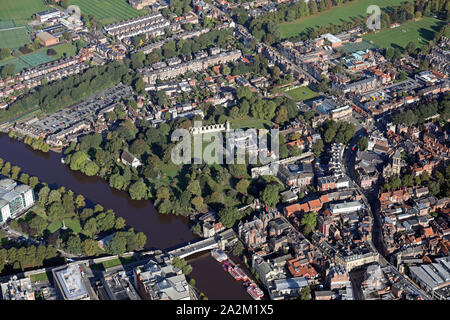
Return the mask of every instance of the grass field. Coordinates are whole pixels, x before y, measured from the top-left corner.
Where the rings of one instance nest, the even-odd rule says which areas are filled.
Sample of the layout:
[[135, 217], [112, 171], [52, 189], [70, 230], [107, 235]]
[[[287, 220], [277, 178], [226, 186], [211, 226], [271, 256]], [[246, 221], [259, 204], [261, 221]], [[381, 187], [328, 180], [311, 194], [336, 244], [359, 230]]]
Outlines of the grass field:
[[50, 272], [43, 272], [43, 273], [32, 275], [30, 277], [30, 281], [33, 283], [37, 281], [51, 281], [53, 278], [53, 274]]
[[0, 29], [0, 47], [3, 48], [17, 49], [31, 42], [31, 39], [25, 27], [15, 27], [12, 29]]
[[304, 86], [292, 90], [286, 91], [285, 92], [286, 94], [296, 101], [301, 101], [310, 99], [315, 97], [319, 94], [308, 87]]
[[281, 23], [280, 28], [281, 38], [283, 39], [298, 35], [303, 32], [308, 28], [315, 28], [332, 23], [339, 26], [344, 20], [349, 21], [356, 17], [364, 17], [367, 15], [366, 11], [368, 6], [375, 4], [382, 8], [395, 6], [407, 1], [411, 2], [414, 0], [360, 0], [355, 2], [349, 3], [338, 7], [334, 7], [328, 11], [304, 18], [299, 19], [291, 22]]
[[52, 48], [58, 53], [54, 56], [48, 56], [46, 53], [49, 48], [42, 48], [36, 52], [18, 57], [11, 57], [1, 61], [0, 64], [0, 69], [5, 65], [10, 64], [14, 64], [16, 73], [21, 71], [24, 69], [36, 66], [40, 64], [56, 60], [62, 57], [66, 53], [68, 57], [76, 55], [76, 47], [69, 43], [65, 43]]
[[124, 20], [136, 17], [142, 15], [144, 12], [144, 10], [140, 11], [133, 9], [129, 4], [127, 0], [73, 0], [72, 4], [80, 6], [81, 13], [94, 15], [101, 22], [105, 25], [118, 21]]
[[378, 32], [369, 34], [363, 36], [363, 39], [381, 48], [394, 47], [400, 47], [404, 48], [408, 42], [412, 41], [416, 43], [416, 47], [421, 47], [427, 43], [428, 41], [432, 39], [437, 28], [442, 22], [434, 18], [426, 17], [418, 21], [409, 21], [396, 28], [382, 30]]
[[33, 15], [37, 12], [45, 10], [50, 8], [49, 6], [45, 5], [42, 0], [0, 0], [0, 20], [16, 20], [16, 25], [18, 20], [26, 20], [31, 19]]
[[76, 53], [76, 47], [70, 43], [66, 43], [59, 45], [52, 48], [58, 53], [54, 56], [52, 56], [52, 59], [58, 59], [64, 56], [64, 53], [66, 53], [66, 56], [69, 57], [74, 56]]
[[372, 44], [366, 41], [362, 41], [358, 43], [348, 43], [344, 44], [340, 47], [337, 48], [338, 51], [341, 51], [348, 54], [349, 53], [353, 53], [359, 51], [365, 51], [368, 49], [372, 49], [376, 47]]
[[230, 120], [231, 128], [234, 129], [249, 128], [253, 129], [254, 128], [259, 129], [268, 128], [272, 125], [271, 121], [264, 120], [258, 119], [240, 119], [238, 120]]

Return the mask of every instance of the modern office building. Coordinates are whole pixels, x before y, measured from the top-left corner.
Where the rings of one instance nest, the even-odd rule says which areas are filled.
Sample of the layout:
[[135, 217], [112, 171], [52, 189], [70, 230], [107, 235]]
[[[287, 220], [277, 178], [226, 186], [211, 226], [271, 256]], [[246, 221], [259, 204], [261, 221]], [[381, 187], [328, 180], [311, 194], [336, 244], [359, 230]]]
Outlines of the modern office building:
[[53, 275], [58, 293], [62, 299], [67, 300], [91, 300], [89, 295], [87, 285], [90, 283], [84, 279], [84, 273], [79, 265], [70, 265], [68, 266], [64, 266], [60, 268], [53, 269]]
[[13, 218], [25, 210], [33, 206], [35, 202], [33, 189], [27, 185], [19, 185], [14, 181], [10, 179], [5, 178], [0, 180], [0, 224], [6, 222], [9, 218]]

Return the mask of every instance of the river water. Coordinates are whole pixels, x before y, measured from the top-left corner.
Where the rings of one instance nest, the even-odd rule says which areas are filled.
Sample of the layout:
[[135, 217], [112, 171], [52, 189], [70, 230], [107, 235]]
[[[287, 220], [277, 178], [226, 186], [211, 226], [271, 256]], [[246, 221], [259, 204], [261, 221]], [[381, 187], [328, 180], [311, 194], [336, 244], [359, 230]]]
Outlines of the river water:
[[[46, 153], [35, 151], [29, 146], [21, 142], [9, 138], [7, 134], [0, 134], [0, 157], [14, 165], [21, 167], [22, 171], [36, 177], [52, 186], [64, 186], [77, 194], [82, 194], [88, 203], [99, 203], [106, 209], [113, 209], [117, 215], [125, 219], [127, 224], [132, 227], [138, 232], [143, 232], [147, 237], [146, 248], [167, 249], [198, 238], [188, 228], [188, 219], [181, 216], [158, 214], [155, 208], [150, 201], [132, 201], [127, 192], [115, 190], [109, 187], [108, 183], [98, 177], [89, 177], [79, 172], [73, 171], [60, 162], [61, 155], [53, 152]], [[220, 264], [208, 254], [193, 257], [190, 261], [193, 266], [193, 276], [196, 280], [198, 289], [211, 299], [251, 299], [240, 282], [236, 281], [223, 271]]]

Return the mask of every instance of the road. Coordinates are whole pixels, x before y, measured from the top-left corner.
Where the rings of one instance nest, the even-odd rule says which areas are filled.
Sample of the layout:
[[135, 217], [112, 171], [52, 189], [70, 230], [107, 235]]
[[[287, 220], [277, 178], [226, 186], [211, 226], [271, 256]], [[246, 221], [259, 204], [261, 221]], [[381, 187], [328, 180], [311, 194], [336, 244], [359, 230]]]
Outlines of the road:
[[408, 277], [400, 273], [396, 267], [386, 260], [386, 253], [384, 249], [382, 235], [383, 235], [382, 228], [381, 219], [378, 206], [378, 197], [379, 187], [377, 183], [371, 190], [365, 190], [355, 183], [356, 179], [356, 171], [354, 170], [356, 153], [350, 146], [354, 146], [362, 135], [365, 134], [365, 130], [363, 129], [357, 132], [350, 142], [344, 153], [344, 157], [342, 165], [343, 167], [343, 172], [352, 180], [351, 184], [362, 196], [363, 201], [366, 205], [369, 213], [373, 219], [372, 236], [371, 245], [379, 254], [379, 264], [383, 267], [390, 266], [394, 273], [396, 273], [402, 282], [408, 285], [411, 291], [424, 300], [432, 300], [432, 298], [427, 294], [416, 284]]

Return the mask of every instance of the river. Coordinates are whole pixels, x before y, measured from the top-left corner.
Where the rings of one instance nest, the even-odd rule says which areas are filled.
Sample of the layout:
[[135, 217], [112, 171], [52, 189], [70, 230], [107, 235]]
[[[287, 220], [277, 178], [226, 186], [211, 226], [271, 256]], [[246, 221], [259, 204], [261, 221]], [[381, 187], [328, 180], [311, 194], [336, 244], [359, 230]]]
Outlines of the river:
[[[117, 215], [125, 219], [127, 224], [132, 227], [138, 232], [143, 232], [147, 237], [146, 248], [167, 249], [198, 238], [188, 228], [188, 219], [181, 216], [158, 214], [155, 208], [150, 201], [132, 201], [127, 192], [115, 190], [109, 187], [108, 183], [98, 177], [89, 177], [79, 172], [73, 171], [60, 162], [61, 155], [53, 152], [45, 153], [34, 150], [29, 146], [19, 141], [11, 139], [7, 134], [0, 134], [0, 157], [14, 165], [21, 167], [22, 171], [36, 177], [52, 186], [64, 186], [77, 194], [82, 194], [88, 203], [100, 204], [106, 209], [113, 209]], [[206, 296], [212, 299], [251, 299], [239, 282], [234, 281], [209, 254], [204, 254], [191, 260], [194, 269], [193, 276], [197, 281], [197, 286], [199, 290], [204, 292]]]

